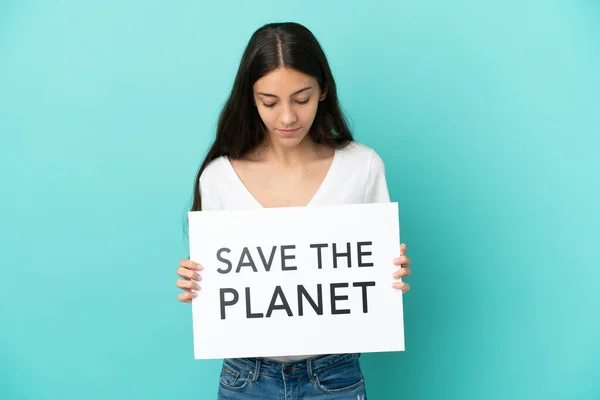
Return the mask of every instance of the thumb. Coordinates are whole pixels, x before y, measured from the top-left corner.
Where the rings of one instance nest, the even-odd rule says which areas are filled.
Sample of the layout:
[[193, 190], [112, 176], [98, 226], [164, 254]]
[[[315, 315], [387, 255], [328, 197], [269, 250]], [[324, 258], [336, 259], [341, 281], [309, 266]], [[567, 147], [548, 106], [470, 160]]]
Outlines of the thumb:
[[402, 243], [400, 246], [400, 255], [402, 256], [406, 254], [407, 248], [406, 244]]

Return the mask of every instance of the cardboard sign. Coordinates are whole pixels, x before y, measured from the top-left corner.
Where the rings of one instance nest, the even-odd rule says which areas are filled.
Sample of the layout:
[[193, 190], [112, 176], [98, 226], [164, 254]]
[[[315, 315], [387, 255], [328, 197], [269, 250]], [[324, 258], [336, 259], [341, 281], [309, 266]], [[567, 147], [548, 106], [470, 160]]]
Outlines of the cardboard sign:
[[265, 357], [404, 350], [402, 291], [392, 287], [392, 273], [400, 267], [393, 266], [393, 259], [399, 256], [400, 246], [397, 203], [312, 207], [294, 207], [223, 211], [189, 212], [190, 259], [203, 265], [201, 289], [192, 303], [194, 348], [195, 359], [245, 357]]

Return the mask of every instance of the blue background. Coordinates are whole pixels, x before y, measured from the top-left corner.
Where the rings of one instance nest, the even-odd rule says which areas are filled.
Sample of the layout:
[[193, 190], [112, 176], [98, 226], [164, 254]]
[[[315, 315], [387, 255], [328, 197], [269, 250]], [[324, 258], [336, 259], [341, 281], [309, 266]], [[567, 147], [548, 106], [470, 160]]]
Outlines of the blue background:
[[214, 132], [217, 117], [230, 88], [242, 52], [252, 32], [265, 22], [291, 20], [306, 24], [323, 44], [338, 83], [341, 100], [357, 139], [377, 150], [386, 163], [392, 200], [400, 202], [402, 240], [407, 243], [414, 268], [411, 292], [405, 296], [406, 353], [365, 355], [362, 359], [370, 399], [600, 399], [599, 171], [600, 125], [600, 3], [596, 1], [352, 1], [253, 2], [147, 1], [0, 1], [0, 165], [1, 169], [0, 398], [7, 399], [211, 399], [216, 393], [220, 361], [193, 361], [191, 308], [176, 301], [175, 272], [179, 259], [186, 256], [185, 215], [190, 204], [195, 173]]

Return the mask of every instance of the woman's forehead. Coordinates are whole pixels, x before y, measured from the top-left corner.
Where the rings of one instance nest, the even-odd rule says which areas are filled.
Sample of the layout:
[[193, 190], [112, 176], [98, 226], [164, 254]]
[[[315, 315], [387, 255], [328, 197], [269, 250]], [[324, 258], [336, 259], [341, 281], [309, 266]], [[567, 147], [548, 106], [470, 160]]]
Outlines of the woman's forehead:
[[318, 85], [317, 81], [311, 76], [290, 68], [278, 68], [260, 78], [254, 85], [254, 91], [258, 94], [268, 95], [271, 94], [279, 97], [286, 96], [291, 96], [301, 91], [303, 92], [311, 89]]

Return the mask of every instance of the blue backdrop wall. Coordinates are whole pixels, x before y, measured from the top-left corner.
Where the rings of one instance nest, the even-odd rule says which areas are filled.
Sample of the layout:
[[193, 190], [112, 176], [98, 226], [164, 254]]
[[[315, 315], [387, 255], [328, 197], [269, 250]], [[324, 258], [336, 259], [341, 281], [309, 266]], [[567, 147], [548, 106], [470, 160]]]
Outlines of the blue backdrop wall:
[[291, 20], [306, 24], [323, 44], [338, 82], [341, 100], [357, 139], [376, 149], [385, 161], [392, 198], [400, 203], [402, 236], [413, 262], [412, 290], [405, 298], [406, 352], [394, 354], [367, 354], [362, 358], [370, 399], [600, 399], [600, 318], [599, 265], [600, 3], [594, 0], [554, 1], [353, 1], [253, 2], [149, 1], [3, 0], [0, 4], [0, 161], [1, 172], [0, 399], [215, 398], [220, 361], [193, 361], [190, 306], [176, 302], [175, 271], [179, 259], [188, 253], [184, 225], [196, 170], [212, 138], [218, 113], [229, 91], [241, 54], [252, 32], [265, 22]]

